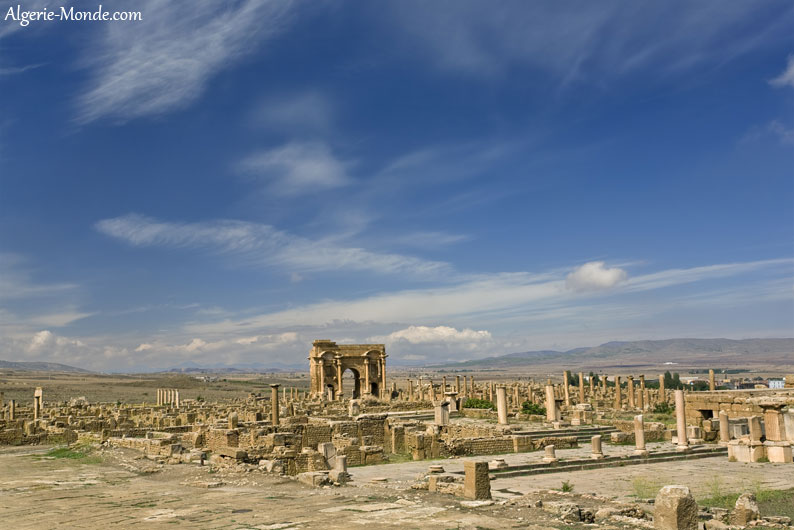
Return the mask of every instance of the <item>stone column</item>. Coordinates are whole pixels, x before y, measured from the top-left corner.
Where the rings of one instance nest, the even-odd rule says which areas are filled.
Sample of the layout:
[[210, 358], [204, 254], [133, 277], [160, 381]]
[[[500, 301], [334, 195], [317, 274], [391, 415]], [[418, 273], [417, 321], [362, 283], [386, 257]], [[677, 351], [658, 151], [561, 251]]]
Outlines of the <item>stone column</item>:
[[716, 389], [715, 378], [715, 374], [713, 369], [709, 369], [709, 390], [713, 393]]
[[174, 402], [175, 408], [180, 408], [180, 401], [179, 392], [180, 391], [176, 390], [174, 392]]
[[319, 388], [318, 390], [321, 400], [325, 400], [326, 385], [325, 382], [325, 362], [322, 358], [317, 361], [319, 372]]
[[475, 394], [474, 377], [472, 374], [470, 377], [470, 385], [471, 397], [476, 397]]
[[385, 356], [383, 353], [380, 359], [380, 375], [381, 381], [379, 387], [381, 394], [381, 399], [386, 391], [387, 387], [385, 367]]
[[362, 394], [370, 394], [370, 362], [367, 357], [364, 364], [364, 384], [365, 388], [363, 390]]
[[563, 374], [563, 384], [564, 394], [565, 406], [569, 407], [571, 406], [569, 390], [569, 383], [570, 371], [565, 370]]
[[414, 396], [413, 381], [409, 379], [407, 381], [409, 386], [408, 391], [409, 389], [408, 396], [408, 400], [410, 401], [414, 401]]
[[644, 407], [645, 402], [643, 392], [642, 390], [638, 388], [637, 390], [636, 397], [636, 405], [640, 410], [644, 410], [645, 406]]
[[34, 394], [34, 420], [39, 419], [41, 415], [42, 403], [43, 392], [41, 387], [36, 387]]
[[675, 390], [675, 404], [677, 433], [677, 451], [687, 451], [689, 447], [686, 430], [686, 422], [685, 399], [683, 390]]
[[628, 402], [628, 407], [633, 410], [636, 406], [634, 387], [634, 377], [630, 374], [627, 378]]
[[[279, 398], [278, 394], [279, 384], [270, 384], [271, 389], [271, 405], [272, 409], [271, 414], [271, 421], [272, 425], [277, 426], [279, 425]], [[341, 384], [341, 378], [340, 381]]]
[[459, 396], [461, 392], [460, 383], [460, 377], [461, 376], [457, 375], [455, 377], [455, 391]]
[[590, 394], [592, 398], [594, 395], [594, 376], [590, 376], [589, 379]]
[[464, 468], [465, 475], [464, 482], [464, 498], [474, 500], [486, 500], [491, 498], [489, 471], [487, 462], [464, 461]]
[[442, 377], [442, 386], [441, 391], [442, 395], [446, 394], [447, 390], [447, 379], [445, 375], [443, 376]]
[[514, 407], [519, 411], [521, 407], [520, 402], [520, 397], [519, 388], [517, 384], [513, 387], [513, 395]]
[[498, 423], [505, 426], [508, 422], [507, 415], [506, 391], [505, 387], [500, 385], [497, 389], [497, 405]]
[[431, 402], [435, 402], [436, 401], [436, 397], [434, 385], [432, 380], [429, 380], [429, 398]]
[[554, 389], [553, 385], [546, 385], [546, 413], [547, 421], [552, 422], [558, 421], [557, 420], [556, 403], [554, 393]]
[[11, 420], [15, 420], [16, 402], [15, 400], [11, 399], [9, 402], [8, 419]]
[[620, 411], [622, 404], [622, 399], [620, 382], [620, 376], [615, 376], [615, 404], [614, 408]]
[[728, 413], [722, 410], [719, 413], [719, 427], [720, 445], [727, 445], [730, 440], [729, 419]]
[[591, 459], [603, 459], [604, 455], [602, 449], [602, 435], [595, 435], [591, 437]]
[[666, 402], [666, 395], [664, 379], [664, 374], [660, 374], [659, 379], [659, 402]]
[[579, 403], [585, 403], [585, 390], [584, 383], [583, 372], [579, 372], [578, 376], [579, 378]]
[[635, 449], [634, 454], [641, 456], [648, 456], [648, 452], [646, 448], [645, 442], [644, 429], [644, 424], [643, 415], [638, 415], [634, 417], [635, 445]]
[[343, 400], [343, 385], [341, 363], [341, 358], [336, 358], [335, 361], [336, 365], [337, 379], [337, 400]]

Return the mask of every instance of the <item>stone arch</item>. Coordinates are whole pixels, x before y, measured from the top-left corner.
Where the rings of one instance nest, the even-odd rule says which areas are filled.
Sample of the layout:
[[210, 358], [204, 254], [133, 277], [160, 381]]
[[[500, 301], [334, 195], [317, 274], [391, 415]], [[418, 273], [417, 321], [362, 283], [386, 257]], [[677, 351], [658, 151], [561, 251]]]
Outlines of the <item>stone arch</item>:
[[[316, 340], [309, 355], [310, 365], [311, 391], [315, 397], [342, 399], [343, 395], [352, 394], [356, 397], [367, 397], [384, 398], [385, 382], [385, 346], [381, 344], [347, 344], [337, 345], [334, 341]], [[349, 369], [354, 375], [354, 381], [350, 382], [352, 390], [342, 380], [344, 375]]]

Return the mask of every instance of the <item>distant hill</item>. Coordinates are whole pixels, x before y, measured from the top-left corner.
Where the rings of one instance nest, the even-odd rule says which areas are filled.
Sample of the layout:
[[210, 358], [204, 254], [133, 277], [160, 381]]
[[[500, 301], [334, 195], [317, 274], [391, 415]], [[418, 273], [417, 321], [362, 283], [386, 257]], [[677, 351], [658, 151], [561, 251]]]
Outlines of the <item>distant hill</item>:
[[5, 369], [27, 371], [45, 371], [62, 372], [85, 373], [93, 373], [89, 370], [58, 363], [44, 362], [17, 362], [0, 360], [0, 369]]
[[702, 339], [681, 338], [677, 339], [630, 341], [623, 342], [615, 341], [592, 347], [578, 348], [565, 351], [546, 350], [521, 352], [486, 358], [432, 366], [427, 368], [505, 369], [549, 365], [569, 364], [573, 366], [610, 367], [655, 366], [670, 363], [695, 366], [706, 365], [767, 365], [780, 368], [794, 366], [794, 338], [733, 340], [729, 339]]

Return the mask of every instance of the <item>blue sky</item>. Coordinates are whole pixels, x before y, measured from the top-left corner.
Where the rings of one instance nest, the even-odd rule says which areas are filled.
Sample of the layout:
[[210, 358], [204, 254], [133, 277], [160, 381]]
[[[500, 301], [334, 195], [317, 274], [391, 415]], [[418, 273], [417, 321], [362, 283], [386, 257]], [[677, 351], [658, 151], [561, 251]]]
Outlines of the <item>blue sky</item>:
[[[35, 21], [23, 27], [2, 10], [0, 38], [0, 359], [60, 361], [99, 370], [160, 369], [189, 361], [201, 364], [303, 364], [312, 339], [325, 338], [345, 342], [385, 342], [392, 362], [431, 362], [547, 348], [565, 349], [616, 340], [686, 337], [785, 337], [794, 331], [794, 7], [790, 2], [418, 2], [148, 1], [104, 4], [104, 10], [141, 10], [142, 22]], [[61, 6], [34, 1], [26, 9]], [[96, 11], [97, 4], [82, 2], [77, 8]]]

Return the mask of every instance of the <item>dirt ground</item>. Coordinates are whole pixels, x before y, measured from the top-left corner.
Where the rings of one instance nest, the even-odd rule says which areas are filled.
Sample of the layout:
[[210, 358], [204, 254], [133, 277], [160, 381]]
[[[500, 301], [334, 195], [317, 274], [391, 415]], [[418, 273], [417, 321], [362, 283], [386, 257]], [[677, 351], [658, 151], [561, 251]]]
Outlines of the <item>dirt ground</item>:
[[[625, 500], [636, 500], [637, 492], [632, 477], [650, 477], [649, 492], [671, 480], [691, 486], [697, 497], [707, 495], [713, 488], [708, 481], [721, 476], [724, 491], [746, 488], [759, 479], [765, 488], [794, 488], [794, 476], [783, 466], [756, 464], [740, 468], [719, 458], [677, 463], [674, 474], [659, 464], [573, 473], [565, 473], [492, 481], [494, 503], [472, 508], [452, 496], [410, 489], [410, 484], [428, 468], [429, 461], [351, 468], [353, 486], [314, 489], [294, 480], [268, 475], [255, 470], [245, 473], [192, 465], [162, 466], [130, 450], [104, 449], [87, 459], [48, 458], [47, 447], [0, 448], [0, 520], [3, 528], [173, 528], [232, 529], [367, 528], [573, 528], [543, 510], [532, 507], [532, 498], [573, 501], [584, 505], [596, 502], [578, 494], [591, 492]], [[543, 489], [557, 487], [566, 480], [575, 486], [574, 494], [550, 493]], [[448, 471], [462, 466], [462, 460], [447, 460]], [[616, 529], [620, 526], [602, 524], [601, 528]]]
[[534, 508], [495, 504], [469, 509], [450, 496], [363, 483], [356, 486], [314, 489], [294, 480], [272, 476], [259, 472], [244, 473], [217, 471], [195, 465], [159, 466], [132, 451], [108, 450], [100, 452], [101, 462], [86, 463], [43, 456], [49, 448], [21, 447], [0, 449], [0, 518], [3, 528], [148, 528], [256, 529], [343, 528], [550, 528], [567, 526]]

